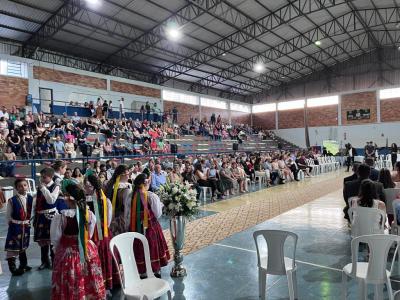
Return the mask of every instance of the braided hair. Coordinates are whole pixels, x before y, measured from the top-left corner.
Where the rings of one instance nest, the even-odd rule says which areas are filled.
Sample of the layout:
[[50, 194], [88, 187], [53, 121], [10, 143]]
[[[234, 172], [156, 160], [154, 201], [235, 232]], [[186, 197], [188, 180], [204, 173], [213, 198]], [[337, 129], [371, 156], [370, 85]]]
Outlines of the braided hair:
[[[99, 211], [102, 212], [103, 212], [102, 190], [102, 184], [100, 180], [97, 175], [91, 174], [90, 174], [85, 177], [85, 181], [89, 182], [93, 187], [96, 194], [97, 200], [99, 207]], [[100, 214], [100, 215], [102, 222], [104, 217], [103, 214]]]

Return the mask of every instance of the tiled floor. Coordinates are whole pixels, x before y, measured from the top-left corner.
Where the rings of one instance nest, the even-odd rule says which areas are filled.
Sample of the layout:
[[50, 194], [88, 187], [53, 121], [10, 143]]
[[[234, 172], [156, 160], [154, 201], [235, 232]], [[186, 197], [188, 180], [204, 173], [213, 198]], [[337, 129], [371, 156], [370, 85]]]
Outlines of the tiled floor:
[[[183, 279], [172, 280], [169, 275], [171, 264], [163, 270], [163, 277], [169, 281], [174, 291], [174, 299], [214, 300], [252, 300], [258, 299], [258, 284], [255, 247], [252, 234], [255, 230], [268, 228], [293, 231], [299, 235], [297, 251], [299, 299], [340, 299], [341, 268], [350, 261], [350, 241], [348, 228], [342, 217], [342, 199], [340, 185], [343, 172], [326, 175], [303, 182], [290, 184], [208, 205], [204, 217], [188, 224], [188, 243], [192, 244], [184, 261], [189, 275]], [[10, 276], [4, 262], [4, 251], [0, 256], [5, 274], [0, 275], [0, 299], [49, 299], [50, 293], [51, 272], [46, 271], [33, 271], [19, 278]], [[288, 299], [287, 282], [285, 277], [269, 276], [267, 286], [267, 299]], [[198, 243], [194, 240], [199, 232], [207, 230], [208, 224], [219, 224], [211, 237]], [[33, 242], [28, 254], [30, 264], [36, 268], [39, 264], [39, 249]], [[5, 229], [4, 213], [0, 211], [0, 244], [4, 243]], [[353, 282], [349, 282], [349, 299], [357, 299], [357, 285]], [[228, 215], [234, 215], [238, 227], [229, 219]], [[225, 221], [220, 224], [215, 221], [211, 222], [210, 217]], [[117, 290], [114, 294], [115, 299], [119, 298]], [[239, 214], [250, 211], [244, 217]], [[247, 218], [252, 220], [246, 222], [240, 221]], [[278, 195], [285, 195], [284, 200]], [[269, 213], [263, 212], [264, 207]]]

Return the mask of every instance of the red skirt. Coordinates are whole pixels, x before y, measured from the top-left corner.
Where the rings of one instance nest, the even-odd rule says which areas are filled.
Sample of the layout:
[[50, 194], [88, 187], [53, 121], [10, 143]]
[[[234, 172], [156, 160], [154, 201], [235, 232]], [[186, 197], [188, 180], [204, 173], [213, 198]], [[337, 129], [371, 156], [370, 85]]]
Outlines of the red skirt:
[[53, 267], [52, 282], [52, 291], [51, 300], [58, 300], [67, 299], [69, 300], [94, 299], [98, 300], [105, 299], [105, 290], [102, 272], [101, 265], [95, 244], [91, 241], [88, 242], [88, 258], [84, 264], [81, 263], [79, 253], [77, 236], [67, 236], [63, 235], [59, 245], [56, 250]]
[[98, 240], [97, 231], [97, 227], [93, 236], [93, 240], [97, 248], [99, 257], [101, 264], [102, 271], [104, 283], [106, 289], [109, 290], [115, 287], [120, 286], [120, 279], [117, 265], [113, 259], [111, 251], [109, 245], [111, 238], [112, 240], [112, 235], [109, 230], [108, 237], [103, 236], [103, 240]]
[[[167, 265], [170, 257], [167, 244], [160, 225], [155, 217], [149, 220], [149, 227], [146, 231], [145, 235], [148, 241], [149, 245], [150, 254], [152, 270], [154, 273], [159, 272], [162, 267]], [[139, 273], [142, 274], [146, 273], [145, 260], [144, 256], [143, 247], [139, 240], [135, 240], [134, 245], [134, 252], [136, 260]]]

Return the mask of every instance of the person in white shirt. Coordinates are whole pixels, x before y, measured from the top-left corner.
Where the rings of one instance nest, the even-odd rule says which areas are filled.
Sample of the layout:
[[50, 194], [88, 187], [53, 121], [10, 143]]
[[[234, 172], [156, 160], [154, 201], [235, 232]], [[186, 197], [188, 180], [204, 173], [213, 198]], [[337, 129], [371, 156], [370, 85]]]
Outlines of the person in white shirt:
[[124, 103], [124, 98], [121, 98], [120, 101], [119, 106], [120, 112], [120, 116], [121, 120], [123, 118], [125, 118]]
[[74, 112], [74, 114], [71, 119], [72, 119], [73, 123], [75, 123], [79, 122], [81, 118], [78, 116], [77, 112]]
[[34, 224], [34, 241], [38, 243], [41, 249], [41, 264], [38, 270], [48, 269], [52, 268], [49, 258], [49, 250], [50, 252], [50, 256], [53, 261], [54, 257], [54, 253], [51, 246], [50, 237], [50, 228], [52, 219], [58, 212], [57, 207], [57, 203], [60, 193], [60, 186], [53, 181], [54, 169], [46, 167], [40, 171], [41, 177], [36, 198]]

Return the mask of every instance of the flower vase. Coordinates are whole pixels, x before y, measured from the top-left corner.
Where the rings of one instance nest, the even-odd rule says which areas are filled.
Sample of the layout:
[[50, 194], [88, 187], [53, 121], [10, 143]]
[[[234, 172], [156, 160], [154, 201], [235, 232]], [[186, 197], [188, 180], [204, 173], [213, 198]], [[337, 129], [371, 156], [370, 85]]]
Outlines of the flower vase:
[[174, 216], [170, 218], [170, 232], [174, 249], [174, 265], [171, 271], [171, 277], [183, 277], [187, 275], [186, 270], [183, 265], [183, 255], [182, 251], [184, 246], [185, 234], [186, 218], [183, 216]]

